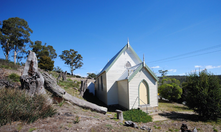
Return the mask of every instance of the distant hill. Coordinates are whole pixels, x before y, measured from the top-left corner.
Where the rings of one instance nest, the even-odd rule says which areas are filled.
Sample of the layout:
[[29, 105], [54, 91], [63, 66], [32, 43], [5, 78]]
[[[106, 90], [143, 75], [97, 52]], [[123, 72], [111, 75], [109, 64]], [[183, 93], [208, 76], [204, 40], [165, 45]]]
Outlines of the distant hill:
[[[180, 81], [180, 85], [181, 84], [186, 81], [186, 76], [175, 75], [171, 75], [166, 77], [173, 78], [174, 78]], [[220, 85], [221, 83], [221, 75], [216, 75], [214, 76], [218, 76], [218, 77], [220, 81]], [[158, 77], [159, 79], [160, 82], [162, 78], [162, 77]]]

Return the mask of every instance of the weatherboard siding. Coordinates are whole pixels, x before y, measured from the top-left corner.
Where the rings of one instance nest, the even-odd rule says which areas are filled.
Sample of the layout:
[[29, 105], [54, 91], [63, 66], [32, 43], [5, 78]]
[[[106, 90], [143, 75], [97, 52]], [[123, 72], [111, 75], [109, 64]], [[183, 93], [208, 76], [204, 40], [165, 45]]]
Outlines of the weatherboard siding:
[[130, 62], [132, 66], [139, 64], [140, 62], [139, 60], [133, 52], [128, 48], [128, 49], [124, 51], [112, 66], [106, 74], [108, 79], [107, 80], [107, 91], [108, 95], [107, 96], [107, 105], [119, 104], [118, 103], [118, 89], [117, 82], [116, 82], [121, 76], [126, 69], [125, 66], [128, 60]]
[[140, 83], [143, 79], [148, 83], [149, 89], [149, 95], [148, 95], [150, 100], [149, 103], [150, 107], [158, 106], [158, 102], [157, 93], [158, 93], [157, 86], [157, 81], [153, 79], [153, 78], [150, 74], [146, 69], [142, 68], [134, 77], [129, 83], [129, 97], [130, 97], [129, 99], [130, 109], [133, 108], [138, 108], [139, 102], [138, 104], [138, 99], [137, 99], [139, 92], [138, 93], [139, 88], [138, 88]]
[[[107, 102], [107, 86], [106, 81], [107, 83], [106, 78], [106, 74], [103, 74], [99, 76], [96, 81], [96, 86], [95, 84], [96, 88], [95, 86], [96, 91], [96, 95], [100, 100], [106, 104]], [[102, 76], [102, 81], [103, 83], [101, 83], [101, 78]], [[101, 84], [102, 85], [103, 84], [103, 90], [102, 88]]]
[[127, 80], [124, 80], [116, 82], [118, 83], [118, 97], [119, 101], [118, 99], [119, 105], [120, 105], [124, 107], [125, 108], [129, 109], [129, 95], [128, 91], [129, 93], [128, 88], [128, 81]]

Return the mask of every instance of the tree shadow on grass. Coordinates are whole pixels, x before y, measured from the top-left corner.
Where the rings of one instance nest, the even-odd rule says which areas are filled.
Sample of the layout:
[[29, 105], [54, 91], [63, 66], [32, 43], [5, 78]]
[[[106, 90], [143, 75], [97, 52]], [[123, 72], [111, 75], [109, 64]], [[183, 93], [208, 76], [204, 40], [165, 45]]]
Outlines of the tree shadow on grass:
[[173, 120], [180, 120], [178, 121], [182, 120], [180, 121], [187, 120], [196, 122], [201, 121], [200, 116], [196, 114], [187, 113], [183, 113], [177, 112], [171, 111], [173, 112], [167, 112], [159, 113], [159, 115]]

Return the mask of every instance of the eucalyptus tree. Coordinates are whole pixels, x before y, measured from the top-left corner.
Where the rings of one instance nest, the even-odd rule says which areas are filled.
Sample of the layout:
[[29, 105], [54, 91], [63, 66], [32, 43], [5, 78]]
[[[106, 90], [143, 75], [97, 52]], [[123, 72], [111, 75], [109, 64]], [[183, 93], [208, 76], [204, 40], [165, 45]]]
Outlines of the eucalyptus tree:
[[62, 53], [63, 54], [59, 55], [59, 57], [66, 62], [64, 63], [70, 66], [72, 75], [73, 75], [73, 71], [81, 67], [82, 67], [83, 63], [82, 64], [83, 57], [79, 54], [78, 53], [78, 52], [73, 49], [69, 49], [71, 50], [66, 50], [62, 51]]
[[54, 46], [48, 45], [45, 43], [43, 46], [41, 41], [35, 41], [35, 43], [33, 43], [29, 46], [33, 49], [31, 50], [36, 53], [36, 56], [39, 60], [41, 58], [39, 57], [46, 56], [47, 56], [51, 58], [51, 60], [55, 59], [57, 56], [56, 50], [52, 47]]
[[[25, 51], [26, 44], [31, 42], [30, 37], [30, 33], [34, 33], [33, 32], [29, 27], [28, 22], [23, 19], [16, 17], [12, 17], [14, 18], [9, 18], [8, 20], [4, 20], [2, 24], [2, 28], [0, 30], [0, 36], [1, 44], [4, 54], [6, 58], [7, 61], [9, 56], [10, 51], [14, 51], [14, 63], [16, 63], [16, 58], [18, 53], [26, 52]], [[19, 57], [21, 57], [20, 55]]]

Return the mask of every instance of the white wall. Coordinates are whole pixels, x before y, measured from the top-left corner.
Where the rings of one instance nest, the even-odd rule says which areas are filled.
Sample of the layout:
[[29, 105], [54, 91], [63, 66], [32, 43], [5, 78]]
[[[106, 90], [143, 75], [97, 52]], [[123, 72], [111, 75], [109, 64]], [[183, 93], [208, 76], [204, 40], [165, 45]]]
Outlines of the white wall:
[[109, 70], [107, 73], [107, 94], [108, 92], [107, 99], [108, 100], [107, 105], [119, 104], [118, 103], [118, 93], [117, 84], [116, 79], [117, 81], [126, 69], [125, 66], [128, 60], [131, 64], [131, 66], [134, 66], [140, 63], [141, 63], [132, 52], [130, 49], [128, 49], [123, 53], [121, 55]]
[[[150, 74], [146, 69], [142, 68], [133, 78], [129, 83], [129, 94], [130, 98], [129, 99], [130, 109], [131, 109], [133, 105], [133, 108], [138, 108], [138, 99], [136, 100], [136, 98], [138, 97], [138, 91], [139, 89], [138, 88], [140, 83], [144, 78], [148, 84], [149, 88], [149, 93], [150, 105], [151, 107], [156, 106], [158, 106], [158, 101], [157, 94], [158, 96], [157, 82]], [[135, 103], [135, 99], [136, 101]]]
[[[107, 89], [106, 85], [107, 87], [106, 81], [107, 83], [106, 78], [106, 73], [103, 73], [103, 74], [98, 77], [96, 80], [95, 89], [96, 95], [100, 100], [106, 104], [107, 104]], [[102, 85], [101, 80], [101, 76], [102, 76], [103, 86], [103, 90], [101, 86]]]
[[118, 99], [119, 105], [120, 105], [128, 109], [129, 109], [129, 96], [128, 85], [128, 81], [127, 80], [124, 80], [116, 82], [118, 83]]
[[95, 94], [95, 87], [94, 83], [90, 82], [89, 84], [88, 82], [87, 90], [88, 88], [89, 92], [93, 94], [94, 96]]

